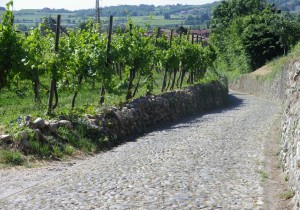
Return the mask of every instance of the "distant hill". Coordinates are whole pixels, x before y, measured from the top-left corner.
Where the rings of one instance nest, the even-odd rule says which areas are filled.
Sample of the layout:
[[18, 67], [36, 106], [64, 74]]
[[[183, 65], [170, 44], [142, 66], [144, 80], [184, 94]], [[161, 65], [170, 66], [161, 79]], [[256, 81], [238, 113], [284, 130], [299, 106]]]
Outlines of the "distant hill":
[[[107, 26], [109, 14], [114, 16], [114, 26], [123, 26], [131, 18], [134, 24], [143, 26], [148, 23], [150, 27], [156, 28], [154, 27], [175, 28], [181, 26], [183, 26], [195, 29], [201, 29], [209, 27], [209, 21], [213, 7], [219, 3], [217, 2], [214, 3], [201, 5], [180, 5], [182, 4], [159, 6], [139, 4], [141, 5], [126, 5], [105, 7], [101, 8], [101, 19], [103, 26]], [[72, 11], [64, 9], [53, 9], [47, 7], [39, 9], [23, 9], [15, 12], [15, 18], [14, 22], [18, 25], [19, 29], [23, 31], [27, 31], [32, 27], [36, 27], [42, 22], [43, 18], [51, 16], [54, 17], [58, 14], [62, 14], [62, 24], [67, 27], [78, 27], [89, 18], [94, 19], [95, 17], [95, 8], [78, 10]]]
[[277, 8], [282, 10], [285, 11], [296, 12], [300, 11], [300, 0], [268, 0], [269, 3], [274, 3], [277, 7]]
[[[101, 11], [101, 20], [104, 26], [107, 26], [109, 14], [114, 16], [114, 26], [122, 26], [131, 18], [134, 24], [141, 25], [149, 24], [152, 27], [174, 28], [182, 26], [192, 29], [198, 29], [209, 28], [213, 8], [217, 6], [220, 1], [215, 1], [215, 2], [202, 5], [182, 5], [182, 4], [158, 6], [141, 4], [139, 5], [127, 5], [103, 7]], [[44, 17], [48, 17], [50, 16], [54, 17], [58, 14], [62, 14], [62, 24], [67, 27], [78, 27], [89, 18], [94, 19], [95, 17], [95, 8], [78, 10], [72, 11], [64, 9], [51, 9], [46, 7], [38, 10], [30, 9], [23, 9], [15, 12], [15, 22], [22, 31], [26, 31], [32, 27], [37, 27]], [[279, 10], [294, 12], [300, 11], [300, 0], [267, 0], [268, 3], [274, 3]], [[0, 12], [5, 9], [6, 8], [0, 7]]]
[[[187, 13], [191, 13], [195, 12], [206, 13], [210, 14], [211, 12], [212, 7], [218, 4], [217, 0], [216, 2], [202, 5], [180, 5], [182, 4], [170, 5], [158, 6], [141, 4], [139, 5], [125, 5], [115, 6], [103, 7], [101, 12], [101, 16], [107, 17], [107, 16], [111, 15], [119, 17], [134, 16], [148, 16], [152, 15], [157, 16], [167, 14], [173, 15], [171, 14]], [[93, 9], [86, 9], [82, 10], [77, 10], [73, 12], [80, 13], [81, 13], [85, 15], [91, 15], [91, 16], [95, 14], [95, 10]]]
[[[156, 16], [163, 15], [175, 15], [179, 14], [198, 15], [206, 14], [211, 15], [213, 8], [218, 5], [220, 1], [215, 1], [215, 2], [202, 5], [181, 5], [183, 4], [170, 5], [158, 6], [141, 4], [139, 5], [125, 5], [115, 6], [103, 7], [101, 12], [101, 16], [106, 17], [110, 15], [119, 17], [123, 17], [132, 16], [130, 17], [139, 16], [147, 16], [152, 15]], [[300, 10], [300, 0], [267, 0], [268, 3], [274, 3], [278, 9], [285, 11], [290, 11], [292, 12]], [[81, 10], [74, 11], [77, 13], [89, 16], [94, 16], [95, 12], [94, 8], [89, 9]]]

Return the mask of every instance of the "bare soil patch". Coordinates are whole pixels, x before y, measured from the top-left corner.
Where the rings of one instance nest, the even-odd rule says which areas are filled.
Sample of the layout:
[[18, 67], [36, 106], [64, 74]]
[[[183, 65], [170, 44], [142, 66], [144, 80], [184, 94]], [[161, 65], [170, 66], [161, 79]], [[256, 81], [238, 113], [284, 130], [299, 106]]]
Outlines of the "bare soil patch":
[[265, 169], [267, 172], [268, 177], [265, 181], [265, 209], [270, 210], [288, 210], [293, 209], [293, 204], [291, 198], [288, 196], [291, 192], [281, 166], [278, 154], [279, 153], [280, 135], [280, 119], [279, 117], [274, 123], [269, 133], [265, 146], [265, 152], [266, 162]]
[[270, 65], [265, 65], [260, 68], [254, 71], [249, 74], [251, 76], [259, 76], [268, 74], [272, 72], [272, 69]]

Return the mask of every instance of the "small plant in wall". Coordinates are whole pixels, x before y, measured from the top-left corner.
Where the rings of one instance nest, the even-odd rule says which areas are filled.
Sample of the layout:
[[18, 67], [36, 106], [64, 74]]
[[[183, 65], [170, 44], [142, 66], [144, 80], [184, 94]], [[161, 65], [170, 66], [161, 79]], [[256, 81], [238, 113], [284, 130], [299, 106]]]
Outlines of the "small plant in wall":
[[293, 198], [295, 193], [291, 190], [288, 190], [280, 194], [280, 198], [285, 200], [289, 200], [289, 199]]

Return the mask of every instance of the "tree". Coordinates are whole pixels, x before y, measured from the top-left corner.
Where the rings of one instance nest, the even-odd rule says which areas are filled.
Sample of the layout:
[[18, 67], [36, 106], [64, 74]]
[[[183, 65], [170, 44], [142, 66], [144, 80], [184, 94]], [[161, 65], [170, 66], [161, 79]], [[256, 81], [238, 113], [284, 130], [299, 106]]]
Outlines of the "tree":
[[49, 70], [49, 66], [47, 66], [47, 60], [44, 58], [49, 58], [50, 52], [46, 49], [51, 49], [50, 45], [51, 43], [47, 38], [42, 36], [41, 27], [35, 29], [30, 31], [28, 36], [26, 37], [24, 45], [24, 49], [26, 54], [26, 56], [23, 60], [23, 62], [25, 66], [25, 70], [22, 72], [23, 78], [31, 80], [33, 85], [33, 89], [35, 97], [35, 101], [40, 102], [41, 102], [40, 95], [40, 76], [41, 76], [47, 72], [47, 67]]
[[9, 1], [6, 6], [6, 10], [2, 18], [2, 24], [0, 24], [0, 28], [3, 30], [0, 30], [0, 89], [1, 89], [9, 85], [9, 81], [17, 77], [20, 72], [22, 71], [23, 67], [22, 59], [24, 58], [23, 41], [16, 32], [13, 23], [14, 16], [12, 10], [13, 1]]
[[179, 34], [187, 34], [188, 30], [188, 29], [182, 26], [180, 26], [177, 30], [176, 28], [176, 32]]
[[24, 24], [19, 24], [18, 27], [19, 30], [24, 32], [27, 31], [28, 31], [28, 29], [26, 25]]
[[211, 25], [213, 33], [211, 37], [211, 42], [216, 48], [218, 55], [217, 64], [221, 69], [241, 72], [243, 73], [255, 70], [266, 63], [266, 61], [270, 60], [285, 53], [285, 49], [294, 44], [299, 40], [299, 30], [296, 23], [288, 19], [282, 14], [272, 5], [267, 4], [264, 0], [223, 0], [220, 5], [219, 4], [213, 12], [214, 14]]
[[257, 14], [262, 11], [268, 6], [266, 2], [266, 0], [222, 0], [220, 4], [213, 10], [213, 15], [212, 28], [214, 29], [218, 29], [222, 30], [222, 28], [226, 27], [230, 24], [233, 19], [240, 17], [246, 16], [252, 14]]
[[171, 14], [169, 13], [164, 13], [164, 19], [171, 19]]

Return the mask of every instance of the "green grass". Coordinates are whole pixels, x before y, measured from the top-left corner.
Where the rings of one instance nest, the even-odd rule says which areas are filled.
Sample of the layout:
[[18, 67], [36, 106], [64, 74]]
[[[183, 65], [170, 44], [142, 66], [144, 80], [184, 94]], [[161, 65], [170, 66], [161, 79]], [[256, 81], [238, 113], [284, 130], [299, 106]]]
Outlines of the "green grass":
[[[280, 73], [283, 68], [289, 61], [298, 60], [300, 56], [300, 41], [296, 46], [295, 45], [289, 54], [276, 58], [271, 61], [267, 62], [266, 66], [271, 70], [270, 72], [264, 75], [257, 75], [257, 80], [265, 81], [268, 80], [273, 80], [276, 76], [279, 72]], [[229, 81], [234, 81], [238, 79], [245, 74], [242, 74], [237, 71], [230, 71], [223, 73], [228, 77]]]
[[283, 69], [284, 65], [286, 65], [289, 61], [296, 60], [294, 59], [298, 60], [300, 55], [300, 42], [295, 46], [294, 46], [290, 53], [284, 56], [282, 56], [271, 61], [267, 63], [267, 65], [270, 69], [271, 67], [271, 72], [269, 74], [261, 76], [260, 79], [265, 80], [273, 80], [278, 73]]
[[63, 150], [59, 147], [61, 146], [55, 145], [53, 147], [53, 155], [58, 158], [62, 158], [64, 155]]
[[267, 172], [263, 171], [260, 172], [260, 173], [263, 180], [267, 179], [268, 177], [268, 176]]
[[267, 65], [270, 69], [271, 67], [271, 72], [265, 75], [260, 76], [259, 79], [264, 81], [265, 80], [273, 80], [276, 76], [282, 69], [285, 64], [291, 59], [291, 56], [289, 55], [285, 56], [283, 56], [279, 58], [277, 58], [267, 63]]
[[0, 150], [0, 163], [10, 165], [16, 166], [17, 165], [22, 165], [24, 164], [24, 160], [22, 155], [19, 151], [7, 150]]
[[183, 25], [184, 21], [184, 19], [173, 19], [167, 20], [162, 16], [154, 16], [151, 18], [150, 18], [147, 16], [135, 16], [137, 17], [132, 17], [132, 20], [135, 25], [138, 25], [143, 26], [146, 24], [148, 24], [154, 27], [160, 26], [177, 25]]
[[[64, 150], [63, 152], [69, 155], [75, 152], [75, 148], [82, 150], [86, 153], [92, 152], [95, 152], [97, 148], [97, 139], [93, 139], [91, 138], [89, 139], [85, 137], [89, 135], [88, 134], [87, 128], [85, 125], [79, 124], [76, 129], [77, 130], [76, 134], [75, 132], [61, 126], [58, 130], [58, 134], [66, 139], [67, 144], [64, 146]], [[98, 135], [98, 139], [100, 138]], [[58, 150], [57, 147], [56, 150]]]
[[288, 200], [292, 198], [293, 198], [294, 194], [295, 193], [291, 190], [287, 190], [289, 191], [286, 191], [280, 194], [279, 196], [281, 199]]
[[75, 152], [75, 148], [71, 145], [70, 144], [66, 144], [64, 148], [64, 153], [70, 156], [72, 156]]
[[266, 171], [262, 170], [258, 170], [256, 171], [259, 175], [260, 173], [261, 179], [262, 183], [263, 182], [267, 179], [268, 179], [268, 175]]
[[31, 149], [31, 153], [32, 153], [40, 157], [41, 158], [48, 158], [51, 153], [49, 145], [45, 144], [43, 144], [33, 139], [31, 139], [30, 143]]

